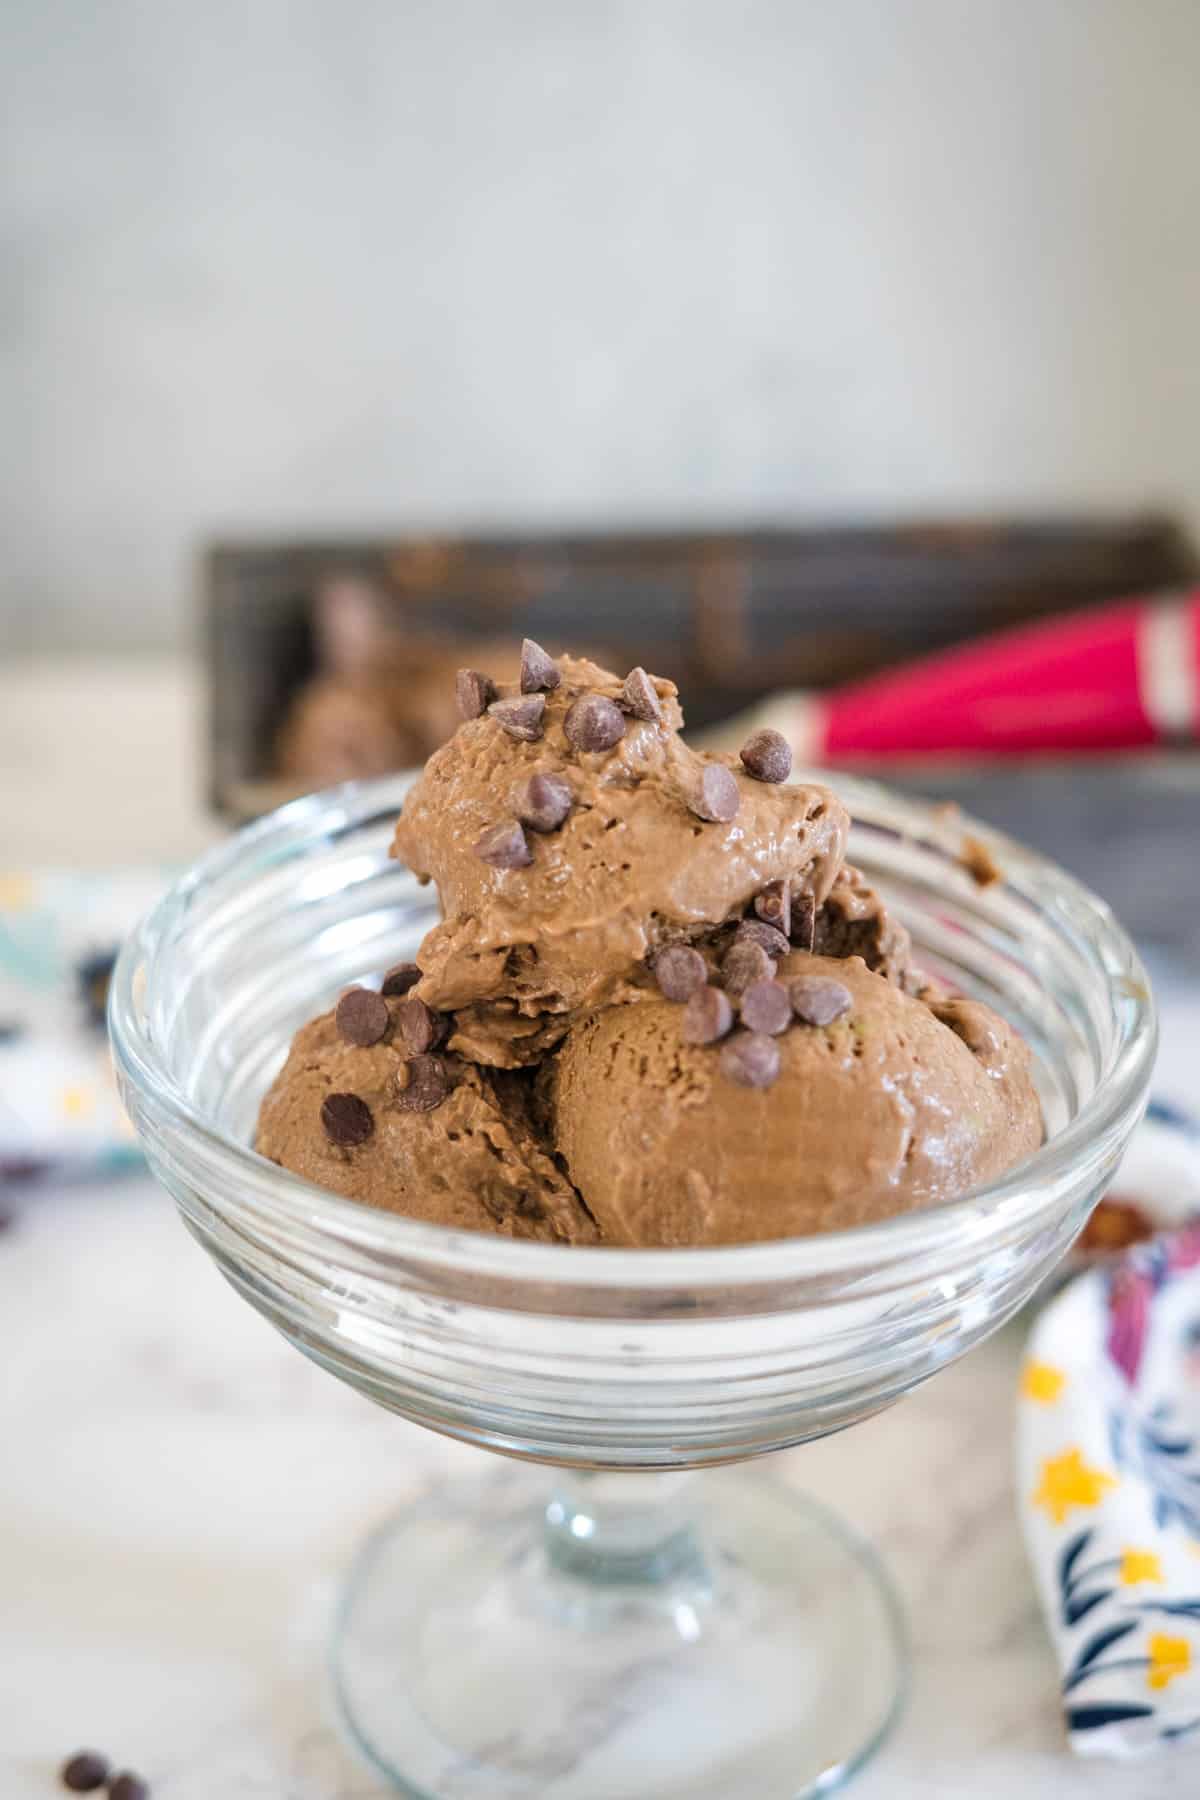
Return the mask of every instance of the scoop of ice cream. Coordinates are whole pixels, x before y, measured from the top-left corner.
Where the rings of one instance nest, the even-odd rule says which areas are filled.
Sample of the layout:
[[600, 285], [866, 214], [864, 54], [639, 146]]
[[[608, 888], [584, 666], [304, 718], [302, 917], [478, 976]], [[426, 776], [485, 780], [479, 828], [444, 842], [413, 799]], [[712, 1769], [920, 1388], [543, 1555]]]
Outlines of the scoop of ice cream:
[[945, 1200], [1000, 1174], [1041, 1142], [1042, 1125], [1026, 1047], [1002, 1020], [979, 1003], [949, 996], [911, 967], [909, 938], [859, 872], [843, 863], [849, 819], [826, 788], [790, 781], [791, 752], [776, 732], [756, 731], [735, 757], [697, 755], [679, 739], [682, 718], [674, 685], [634, 669], [623, 681], [587, 660], [553, 659], [527, 640], [517, 681], [499, 685], [493, 668], [441, 670], [440, 705], [453, 691], [460, 724], [410, 791], [393, 852], [438, 889], [444, 918], [377, 994], [357, 988], [301, 1032], [260, 1113], [259, 1150], [301, 1176], [368, 1204], [441, 1224], [572, 1244], [693, 1245], [776, 1239], [857, 1225]]
[[357, 1025], [352, 1012], [342, 1028], [334, 1011], [325, 1013], [298, 1031], [286, 1062], [261, 1105], [256, 1146], [263, 1155], [320, 1186], [376, 1207], [446, 1226], [484, 1230], [515, 1237], [583, 1244], [597, 1240], [595, 1225], [531, 1128], [520, 1076], [493, 1076], [440, 1052], [414, 1055], [401, 1036], [403, 997], [383, 1001], [387, 1022], [383, 1037], [369, 1042], [385, 1017], [363, 1004], [366, 1021]]
[[[960, 1001], [934, 1008], [868, 969], [862, 958], [835, 959], [792, 953], [778, 964], [778, 984], [807, 983], [795, 997], [805, 1014], [830, 1023], [807, 1023], [795, 1014], [780, 1031], [773, 992], [734, 996], [734, 1008], [749, 1009], [757, 1031], [735, 1030], [708, 1043], [688, 1042], [688, 1022], [697, 1009], [661, 1000], [598, 1011], [577, 1024], [543, 1078], [552, 1131], [569, 1175], [607, 1243], [640, 1246], [720, 1244], [779, 1238], [859, 1225], [945, 1200], [997, 1175], [1038, 1146], [1043, 1130], [1024, 1043], [988, 1008]], [[713, 1001], [715, 1031], [723, 1022]]]
[[756, 777], [737, 757], [697, 756], [678, 736], [682, 718], [673, 684], [636, 672], [625, 682], [588, 661], [561, 658], [549, 674], [536, 663], [524, 685], [496, 686], [474, 677], [462, 687], [465, 718], [451, 741], [433, 756], [406, 801], [393, 853], [437, 888], [445, 918], [420, 947], [421, 995], [434, 1009], [457, 1014], [451, 1047], [482, 1063], [508, 1066], [538, 1059], [552, 1049], [578, 1013], [643, 996], [650, 984], [646, 962], [664, 945], [701, 938], [742, 913], [775, 884], [786, 884], [793, 900], [823, 904], [841, 864], [849, 819], [838, 799], [824, 787]]

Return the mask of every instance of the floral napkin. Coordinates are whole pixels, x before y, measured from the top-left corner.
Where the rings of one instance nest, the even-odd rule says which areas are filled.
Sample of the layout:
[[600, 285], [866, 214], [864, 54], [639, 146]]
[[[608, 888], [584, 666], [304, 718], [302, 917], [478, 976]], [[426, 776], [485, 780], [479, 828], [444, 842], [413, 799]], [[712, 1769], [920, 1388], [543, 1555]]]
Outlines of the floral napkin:
[[54, 1173], [87, 1173], [137, 1161], [138, 1153], [115, 1087], [105, 1026], [108, 981], [120, 942], [167, 885], [167, 870], [126, 870], [107, 873], [0, 871], [0, 1191]]
[[[1022, 1372], [1018, 1424], [1018, 1489], [1027, 1541], [1061, 1674], [1064, 1714], [1072, 1747], [1080, 1753], [1135, 1758], [1182, 1739], [1200, 1744], [1200, 1221], [1170, 1230], [1075, 1279], [1038, 1316]], [[1119, 1179], [1151, 1216], [1200, 1214], [1200, 1130], [1169, 1108], [1153, 1108]]]

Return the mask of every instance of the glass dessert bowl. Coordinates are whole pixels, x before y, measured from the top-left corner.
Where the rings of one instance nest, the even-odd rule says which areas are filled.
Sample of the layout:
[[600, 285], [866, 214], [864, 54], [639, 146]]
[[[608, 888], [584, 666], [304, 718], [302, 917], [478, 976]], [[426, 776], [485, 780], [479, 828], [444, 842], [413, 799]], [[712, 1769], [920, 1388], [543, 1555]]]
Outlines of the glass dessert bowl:
[[883, 1740], [904, 1691], [904, 1635], [888, 1585], [870, 1550], [825, 1513], [759, 1473], [724, 1468], [864, 1420], [978, 1342], [1017, 1310], [1067, 1249], [1106, 1187], [1144, 1104], [1156, 1040], [1152, 1002], [1136, 953], [1106, 907], [1048, 861], [981, 831], [1005, 878], [979, 888], [958, 861], [963, 823], [859, 781], [836, 781], [854, 816], [850, 855], [912, 933], [917, 964], [1008, 1017], [1031, 1046], [1048, 1133], [1043, 1147], [1001, 1179], [949, 1203], [854, 1230], [730, 1248], [623, 1250], [534, 1243], [423, 1224], [327, 1194], [250, 1149], [259, 1103], [297, 1028], [352, 982], [371, 982], [414, 949], [437, 913], [433, 894], [387, 856], [410, 776], [333, 790], [287, 806], [216, 851], [177, 884], [126, 945], [113, 980], [110, 1023], [121, 1089], [151, 1166], [229, 1282], [307, 1355], [372, 1399], [417, 1423], [556, 1472], [515, 1468], [401, 1511], [369, 1541], [348, 1581], [333, 1649], [334, 1682], [349, 1732], [383, 1775], [413, 1797], [546, 1796], [550, 1800], [770, 1800], [829, 1790]]

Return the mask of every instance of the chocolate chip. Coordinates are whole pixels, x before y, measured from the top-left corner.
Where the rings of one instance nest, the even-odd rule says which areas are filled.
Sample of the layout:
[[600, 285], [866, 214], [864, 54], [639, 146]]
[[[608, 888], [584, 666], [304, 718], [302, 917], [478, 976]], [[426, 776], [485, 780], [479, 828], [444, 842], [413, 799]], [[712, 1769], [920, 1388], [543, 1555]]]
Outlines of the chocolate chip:
[[488, 714], [498, 722], [508, 734], [521, 741], [536, 741], [542, 737], [544, 726], [545, 698], [542, 693], [507, 698], [495, 701], [488, 708]]
[[738, 997], [754, 982], [771, 979], [774, 974], [774, 966], [769, 955], [762, 946], [747, 939], [734, 942], [724, 957], [721, 968], [725, 989], [731, 996]]
[[631, 715], [644, 721], [660, 723], [663, 717], [661, 702], [652, 680], [644, 669], [638, 665], [628, 674], [623, 685], [622, 704]]
[[398, 1105], [405, 1111], [426, 1112], [436, 1109], [446, 1098], [450, 1090], [449, 1078], [445, 1063], [440, 1056], [419, 1053], [402, 1065], [396, 1076], [396, 1097]]
[[439, 1042], [445, 1031], [445, 1020], [419, 998], [411, 997], [402, 1002], [397, 1014], [398, 1029], [405, 1045], [412, 1053], [422, 1053], [431, 1049]]
[[758, 918], [742, 920], [734, 935], [734, 943], [750, 942], [760, 945], [771, 958], [779, 958], [787, 954], [792, 946], [780, 930]]
[[149, 1785], [140, 1777], [129, 1771], [124, 1771], [110, 1782], [108, 1790], [108, 1800], [149, 1800], [150, 1790]]
[[660, 991], [669, 1002], [684, 1003], [707, 982], [707, 965], [699, 952], [687, 946], [677, 945], [664, 948], [654, 959], [653, 972]]
[[389, 969], [384, 977], [381, 988], [382, 995], [386, 997], [400, 997], [420, 981], [422, 973], [418, 965], [411, 962], [402, 962]]
[[561, 684], [561, 670], [540, 645], [527, 637], [522, 642], [520, 670], [520, 687], [522, 694], [526, 694], [555, 689]]
[[533, 830], [544, 833], [555, 831], [568, 816], [573, 802], [573, 792], [566, 781], [552, 774], [535, 773], [514, 793], [514, 806], [518, 819]]
[[343, 1039], [358, 1047], [369, 1047], [383, 1040], [389, 1026], [389, 1013], [385, 1000], [378, 994], [362, 987], [354, 987], [342, 995], [335, 1010], [335, 1023]]
[[330, 1141], [341, 1147], [359, 1146], [370, 1138], [374, 1130], [374, 1121], [369, 1106], [358, 1096], [349, 1092], [336, 1092], [328, 1095], [322, 1103], [320, 1111], [321, 1122]]
[[458, 711], [464, 720], [471, 720], [480, 717], [495, 698], [495, 686], [489, 677], [474, 669], [464, 668], [457, 671], [455, 686]]
[[792, 898], [791, 923], [789, 935], [794, 946], [807, 952], [812, 952], [814, 945], [816, 922], [816, 905], [812, 895], [807, 893]]
[[88, 1750], [76, 1752], [64, 1763], [60, 1771], [60, 1778], [64, 1786], [71, 1791], [81, 1793], [92, 1792], [102, 1787], [107, 1780], [110, 1766], [108, 1760], [100, 1753]]
[[509, 870], [530, 865], [533, 858], [522, 827], [516, 820], [503, 822], [486, 830], [474, 844], [475, 854], [488, 865], [499, 870]]
[[688, 802], [690, 810], [697, 816], [709, 822], [729, 822], [736, 816], [740, 805], [740, 794], [735, 777], [728, 768], [720, 764], [708, 764], [703, 766]]
[[609, 751], [625, 735], [626, 725], [625, 717], [615, 702], [599, 694], [589, 693], [576, 700], [566, 714], [563, 729], [568, 740], [577, 751], [593, 753]]
[[682, 1035], [684, 1042], [697, 1045], [706, 1045], [717, 1041], [729, 1032], [733, 1024], [733, 1009], [727, 996], [717, 988], [705, 986], [693, 993], [686, 1003], [682, 1025]]
[[797, 977], [790, 982], [789, 991], [793, 1012], [803, 1023], [820, 1027], [829, 1025], [849, 1012], [853, 1005], [853, 995], [844, 984], [831, 977], [812, 975]]
[[790, 882], [783, 878], [767, 884], [755, 899], [754, 907], [758, 917], [781, 933], [786, 938], [790, 937], [792, 908]]
[[786, 781], [792, 769], [792, 752], [787, 740], [777, 731], [765, 728], [753, 733], [741, 748], [740, 758], [748, 773], [760, 781], [775, 784]]
[[780, 1054], [778, 1045], [772, 1038], [753, 1031], [739, 1031], [723, 1045], [720, 1054], [720, 1069], [726, 1078], [742, 1086], [750, 1088], [766, 1088], [773, 1084], [779, 1074]]
[[741, 998], [741, 1021], [751, 1031], [777, 1036], [786, 1030], [792, 1021], [792, 1008], [788, 990], [777, 980], [759, 980], [746, 989]]

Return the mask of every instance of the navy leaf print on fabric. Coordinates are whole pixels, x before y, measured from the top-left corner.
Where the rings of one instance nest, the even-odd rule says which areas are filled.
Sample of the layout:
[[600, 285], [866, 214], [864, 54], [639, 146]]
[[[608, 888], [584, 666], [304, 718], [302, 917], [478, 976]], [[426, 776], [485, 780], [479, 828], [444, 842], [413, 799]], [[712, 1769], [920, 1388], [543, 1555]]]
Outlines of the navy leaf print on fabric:
[[1113, 1703], [1068, 1708], [1066, 1714], [1067, 1727], [1071, 1731], [1084, 1731], [1101, 1727], [1109, 1724], [1152, 1716], [1153, 1709], [1146, 1705]]
[[1071, 1577], [1076, 1563], [1091, 1542], [1093, 1531], [1088, 1528], [1077, 1534], [1075, 1538], [1069, 1541], [1062, 1551], [1059, 1567], [1059, 1577], [1060, 1587], [1063, 1591], [1070, 1585]]
[[1175, 1740], [1188, 1736], [1200, 1729], [1200, 1718], [1184, 1724], [1175, 1726], [1164, 1727], [1160, 1734], [1163, 1739], [1168, 1741]]
[[1200, 1620], [1200, 1598], [1186, 1598], [1188, 1599], [1147, 1601], [1139, 1604], [1137, 1610], [1142, 1613], [1160, 1613], [1173, 1616], [1192, 1618]]
[[1111, 1597], [1112, 1589], [1106, 1588], [1092, 1591], [1082, 1596], [1069, 1595], [1064, 1598], [1064, 1622], [1070, 1626], [1077, 1625], [1099, 1604]]
[[1067, 1692], [1081, 1680], [1095, 1661], [1108, 1649], [1125, 1638], [1136, 1629], [1137, 1620], [1131, 1619], [1096, 1634], [1085, 1644], [1063, 1683], [1063, 1693]]

